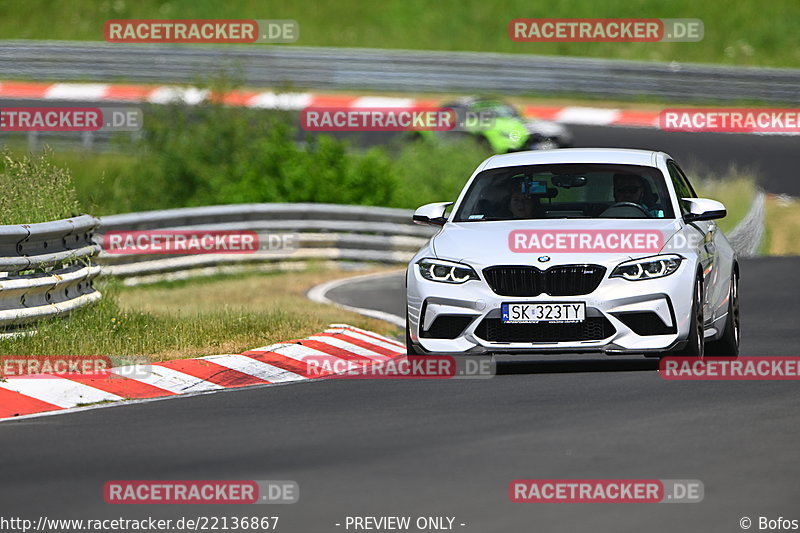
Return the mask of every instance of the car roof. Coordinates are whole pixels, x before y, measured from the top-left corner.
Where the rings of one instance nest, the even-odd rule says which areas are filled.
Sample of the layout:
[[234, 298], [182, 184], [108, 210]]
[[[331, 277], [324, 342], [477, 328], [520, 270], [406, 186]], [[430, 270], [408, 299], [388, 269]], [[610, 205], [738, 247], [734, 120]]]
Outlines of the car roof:
[[463, 96], [450, 101], [449, 100], [449, 105], [454, 106], [460, 106], [469, 107], [474, 105], [483, 104], [504, 105], [508, 105], [507, 102], [497, 98], [493, 98], [476, 96]]
[[545, 164], [590, 163], [625, 164], [656, 167], [659, 157], [670, 159], [668, 155], [662, 152], [643, 150], [603, 148], [563, 148], [563, 149], [527, 151], [493, 156], [486, 160], [482, 170], [505, 167]]

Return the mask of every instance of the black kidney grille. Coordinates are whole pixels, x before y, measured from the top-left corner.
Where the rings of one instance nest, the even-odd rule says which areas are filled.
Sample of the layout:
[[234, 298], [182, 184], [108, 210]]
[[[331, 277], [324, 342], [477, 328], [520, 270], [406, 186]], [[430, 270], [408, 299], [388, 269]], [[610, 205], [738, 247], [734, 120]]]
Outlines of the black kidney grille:
[[499, 267], [491, 267], [484, 269], [483, 273], [488, 283], [494, 292], [501, 295], [512, 296], [534, 296], [544, 292], [544, 281], [541, 270], [531, 266], [501, 266]]
[[605, 267], [597, 265], [567, 265], [552, 267], [544, 271], [532, 266], [502, 266], [488, 267], [482, 271], [488, 284], [496, 294], [504, 296], [537, 296], [543, 293], [553, 296], [572, 296], [589, 294], [597, 288], [602, 280], [606, 271]]
[[564, 266], [554, 267], [545, 271], [546, 283], [546, 287], [545, 292], [552, 296], [567, 296], [588, 294], [594, 291], [598, 286], [602, 280], [606, 270], [604, 267], [595, 265], [575, 265], [571, 266]]

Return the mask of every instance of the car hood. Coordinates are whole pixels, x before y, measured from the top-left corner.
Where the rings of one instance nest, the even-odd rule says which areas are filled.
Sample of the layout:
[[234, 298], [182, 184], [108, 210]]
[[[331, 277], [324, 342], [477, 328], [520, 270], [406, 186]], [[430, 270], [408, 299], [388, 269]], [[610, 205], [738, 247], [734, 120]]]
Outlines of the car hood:
[[[551, 250], [537, 250], [530, 252], [512, 251], [509, 239], [511, 232], [533, 230], [550, 232], [637, 231], [659, 231], [663, 237], [661, 242], [665, 243], [681, 228], [680, 221], [673, 219], [554, 219], [550, 220], [520, 220], [447, 223], [432, 240], [433, 250], [437, 258], [468, 263], [479, 268], [495, 264], [530, 264], [534, 262], [544, 268], [562, 264], [589, 263], [607, 265], [612, 265], [628, 259], [653, 255], [659, 251], [648, 250], [643, 252], [619, 251], [600, 253], [595, 251], [585, 252], [559, 252]], [[539, 258], [547, 255], [548, 260], [540, 263]]]

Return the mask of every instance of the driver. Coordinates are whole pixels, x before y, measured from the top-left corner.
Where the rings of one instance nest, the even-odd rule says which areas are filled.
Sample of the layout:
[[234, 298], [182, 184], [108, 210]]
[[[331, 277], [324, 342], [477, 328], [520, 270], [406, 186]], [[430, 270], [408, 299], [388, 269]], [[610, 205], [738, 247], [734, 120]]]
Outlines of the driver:
[[519, 189], [515, 189], [511, 194], [509, 200], [509, 210], [512, 218], [517, 219], [529, 219], [534, 217], [534, 208], [533, 203], [529, 196], [525, 194]]
[[644, 185], [643, 180], [639, 175], [625, 174], [615, 174], [613, 177], [613, 182], [614, 198], [615, 202], [629, 202], [638, 204], [646, 207], [643, 202], [644, 192]]
[[614, 174], [613, 179], [613, 190], [615, 202], [628, 202], [636, 204], [652, 216], [657, 218], [663, 216], [663, 211], [649, 204], [647, 200], [646, 187], [646, 180], [641, 176], [633, 174]]

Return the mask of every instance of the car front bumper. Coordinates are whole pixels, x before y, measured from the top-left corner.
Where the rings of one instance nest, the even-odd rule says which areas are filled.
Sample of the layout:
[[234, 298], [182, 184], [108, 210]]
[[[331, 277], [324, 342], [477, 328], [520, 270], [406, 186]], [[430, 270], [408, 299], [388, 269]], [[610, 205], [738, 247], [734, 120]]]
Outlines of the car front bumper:
[[[598, 352], [610, 354], [653, 354], [680, 348], [688, 337], [690, 324], [692, 295], [695, 267], [691, 261], [684, 261], [674, 274], [659, 279], [638, 281], [610, 278], [607, 271], [598, 287], [591, 294], [576, 296], [552, 296], [518, 297], [500, 296], [492, 290], [480, 272], [479, 279], [456, 285], [429, 281], [422, 277], [417, 266], [412, 263], [407, 271], [407, 311], [411, 341], [425, 352], [449, 354], [507, 354], [569, 352]], [[542, 325], [540, 329], [532, 328], [530, 337], [522, 339], [528, 330], [515, 325], [513, 335], [501, 322], [501, 303], [534, 302], [550, 303], [585, 302], [587, 322], [585, 326]], [[437, 318], [448, 321], [451, 316], [459, 317], [460, 323], [469, 322], [454, 338], [441, 338], [441, 322], [432, 330]], [[650, 313], [651, 325], [631, 323], [631, 314]], [[566, 339], [559, 339], [560, 332], [564, 332]], [[539, 332], [547, 332], [544, 341]], [[447, 335], [452, 336], [453, 327]]]

